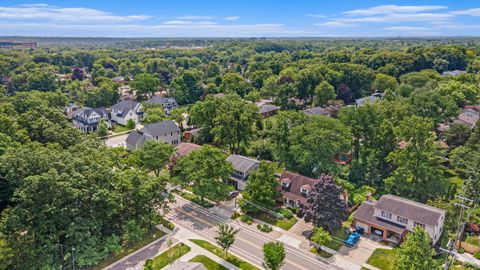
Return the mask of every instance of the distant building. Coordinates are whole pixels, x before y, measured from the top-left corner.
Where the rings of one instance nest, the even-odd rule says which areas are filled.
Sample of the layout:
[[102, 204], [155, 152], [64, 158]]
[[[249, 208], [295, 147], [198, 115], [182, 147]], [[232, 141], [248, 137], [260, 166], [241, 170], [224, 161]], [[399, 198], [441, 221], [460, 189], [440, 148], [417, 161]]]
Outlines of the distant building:
[[176, 147], [176, 151], [179, 156], [185, 156], [196, 150], [200, 149], [201, 147], [201, 146], [196, 144], [184, 142], [180, 142]]
[[198, 138], [200, 134], [201, 128], [196, 128], [198, 129], [192, 129], [184, 132], [184, 135], [183, 140], [187, 142], [196, 142], [194, 141]]
[[137, 149], [141, 147], [145, 142], [153, 140], [159, 141], [168, 144], [175, 146], [180, 143], [180, 129], [172, 120], [168, 120], [150, 124], [148, 124], [139, 130], [132, 131], [126, 139], [126, 145], [128, 150], [132, 151]]
[[97, 108], [93, 109], [88, 107], [77, 108], [77, 109], [73, 111], [72, 116], [72, 122], [75, 127], [80, 130], [84, 132], [92, 132], [97, 130], [100, 120], [104, 118], [107, 127], [111, 127], [109, 122], [107, 113], [104, 108]]
[[469, 128], [473, 129], [480, 118], [480, 109], [474, 106], [470, 106], [469, 108], [464, 108], [458, 118], [453, 121], [455, 123], [463, 124], [468, 126]]
[[325, 108], [321, 107], [313, 107], [315, 108], [311, 108], [304, 110], [304, 113], [308, 115], [317, 115], [330, 116], [330, 112]]
[[135, 123], [137, 125], [140, 121], [143, 115], [142, 106], [140, 103], [134, 101], [128, 100], [124, 100], [126, 101], [121, 101], [117, 103], [111, 107], [111, 120], [123, 126], [127, 124], [128, 120], [132, 119]]
[[462, 70], [453, 70], [451, 71], [445, 71], [441, 74], [444, 76], [448, 76], [446, 75], [453, 76], [458, 76], [466, 73], [466, 71]]
[[392, 195], [384, 195], [377, 201], [367, 201], [362, 204], [353, 215], [353, 226], [362, 228], [366, 234], [374, 234], [380, 236], [384, 241], [396, 244], [400, 244], [407, 233], [412, 230], [417, 226], [423, 227], [429, 235], [434, 245], [440, 238], [443, 231], [443, 227], [445, 218], [445, 210]]
[[273, 105], [265, 104], [260, 106], [259, 105], [259, 109], [258, 113], [264, 117], [272, 116], [273, 115], [277, 114], [277, 113], [280, 108], [281, 107]]
[[16, 42], [0, 41], [0, 48], [7, 49], [11, 49], [17, 47], [25, 48], [29, 49], [33, 49], [37, 48], [37, 43], [35, 42]]
[[258, 160], [252, 159], [244, 156], [238, 155], [229, 155], [226, 160], [232, 163], [234, 170], [231, 179], [230, 183], [234, 185], [236, 189], [243, 191], [245, 188], [246, 183], [251, 172], [259, 167], [260, 163]]
[[149, 100], [145, 101], [145, 103], [154, 104], [162, 106], [164, 110], [167, 115], [169, 114], [171, 110], [178, 108], [178, 104], [175, 98], [174, 97], [154, 96]]
[[361, 98], [355, 100], [355, 107], [358, 107], [363, 106], [368, 103], [374, 103], [374, 102], [382, 99], [384, 95], [385, 94], [378, 92], [376, 92], [370, 96]]

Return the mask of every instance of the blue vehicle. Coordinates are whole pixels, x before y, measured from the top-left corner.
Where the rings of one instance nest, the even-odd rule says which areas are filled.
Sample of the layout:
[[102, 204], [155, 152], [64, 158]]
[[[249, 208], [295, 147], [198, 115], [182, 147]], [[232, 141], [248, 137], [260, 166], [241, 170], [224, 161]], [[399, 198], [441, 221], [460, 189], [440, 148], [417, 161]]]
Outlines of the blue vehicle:
[[353, 233], [348, 236], [348, 238], [344, 242], [348, 247], [352, 247], [355, 246], [360, 239], [360, 234], [356, 232]]

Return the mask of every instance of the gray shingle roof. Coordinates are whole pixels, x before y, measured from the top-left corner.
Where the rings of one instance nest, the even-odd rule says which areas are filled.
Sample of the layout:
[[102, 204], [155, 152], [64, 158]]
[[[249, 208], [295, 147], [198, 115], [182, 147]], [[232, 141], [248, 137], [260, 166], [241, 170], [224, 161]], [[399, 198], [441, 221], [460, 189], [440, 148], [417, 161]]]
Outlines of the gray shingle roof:
[[381, 210], [413, 220], [427, 225], [436, 226], [440, 218], [445, 212], [445, 210], [434, 207], [424, 204], [420, 203], [396, 196], [392, 195], [383, 195], [378, 201], [375, 205], [376, 208]]
[[280, 109], [280, 107], [278, 106], [266, 104], [264, 105], [259, 106], [259, 113], [261, 114], [273, 111], [276, 111]]
[[138, 141], [142, 138], [142, 134], [139, 132], [135, 130], [135, 131], [130, 132], [126, 139], [126, 143], [132, 145], [136, 145]]
[[145, 103], [158, 104], [162, 105], [165, 109], [166, 107], [173, 108], [178, 107], [178, 104], [175, 98], [173, 97], [154, 96], [149, 100], [145, 101]]
[[119, 116], [123, 117], [131, 110], [135, 111], [135, 109], [139, 104], [138, 102], [130, 100], [124, 100], [126, 101], [121, 101], [110, 107], [116, 111], [121, 112], [121, 113]]
[[140, 129], [141, 134], [142, 133], [146, 133], [152, 136], [152, 137], [165, 135], [166, 134], [174, 132], [179, 132], [180, 130], [178, 126], [171, 120], [166, 120], [168, 121], [163, 121], [145, 125], [144, 127]]
[[328, 110], [322, 107], [313, 107], [315, 108], [311, 108], [304, 110], [305, 114], [312, 115], [323, 115], [328, 116], [329, 114]]
[[226, 160], [232, 163], [233, 166], [236, 171], [242, 172], [246, 172], [253, 168], [255, 166], [260, 163], [258, 160], [253, 159], [239, 155], [229, 155]]
[[406, 232], [406, 226], [404, 226], [383, 220], [378, 218], [374, 216], [375, 202], [366, 201], [354, 212], [353, 217], [355, 219], [372, 224], [375, 224], [379, 226], [387, 229], [387, 230], [395, 232], [401, 235]]

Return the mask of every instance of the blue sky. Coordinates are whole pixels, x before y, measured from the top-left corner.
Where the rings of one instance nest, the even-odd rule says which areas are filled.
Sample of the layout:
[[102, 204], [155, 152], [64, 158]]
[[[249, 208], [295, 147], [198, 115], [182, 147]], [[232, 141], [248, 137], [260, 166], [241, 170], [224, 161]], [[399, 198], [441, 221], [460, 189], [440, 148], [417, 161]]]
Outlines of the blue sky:
[[480, 36], [480, 0], [424, 0], [391, 1], [379, 0], [338, 0], [334, 1], [318, 0], [216, 0], [141, 0], [133, 1], [111, 0], [93, 0], [19, 1], [1, 0], [0, 5], [0, 35], [39, 36], [82, 36], [105, 37], [266, 37], [322, 37], [326, 36], [341, 37], [417, 36]]

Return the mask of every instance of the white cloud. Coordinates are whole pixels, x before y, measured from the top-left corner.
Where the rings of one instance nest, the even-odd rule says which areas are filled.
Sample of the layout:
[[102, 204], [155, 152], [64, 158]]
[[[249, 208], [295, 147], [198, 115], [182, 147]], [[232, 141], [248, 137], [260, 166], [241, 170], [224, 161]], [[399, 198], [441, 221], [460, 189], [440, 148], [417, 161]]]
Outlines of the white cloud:
[[329, 22], [313, 24], [316, 26], [336, 27], [352, 27], [356, 26], [355, 24], [343, 23], [344, 22], [334, 21], [329, 21]]
[[227, 20], [232, 21], [240, 19], [240, 17], [238, 16], [228, 16], [223, 19]]
[[326, 16], [321, 14], [308, 14], [305, 16], [316, 18], [326, 18]]
[[31, 4], [27, 5], [8, 7], [0, 7], [0, 19], [7, 20], [35, 20], [56, 21], [60, 22], [71, 21], [93, 22], [105, 21], [109, 22], [111, 21], [124, 22], [142, 20], [150, 18], [150, 16], [142, 15], [132, 15], [122, 16], [94, 9], [86, 8], [64, 8], [42, 4]]
[[169, 20], [171, 21], [166, 21], [162, 23], [165, 25], [214, 25], [218, 24], [216, 22], [208, 21], [196, 21], [178, 20]]
[[209, 16], [202, 16], [190, 15], [186, 15], [184, 16], [180, 16], [176, 17], [176, 19], [181, 20], [210, 20], [215, 19], [215, 17]]
[[463, 15], [476, 16], [480, 16], [480, 8], [473, 8], [471, 9], [455, 11], [451, 12], [452, 14], [459, 15]]
[[416, 13], [421, 12], [438, 10], [447, 9], [447, 6], [433, 5], [424, 5], [410, 6], [388, 5], [382, 5], [364, 9], [357, 9], [343, 12], [343, 14], [348, 15], [357, 15], [364, 16], [384, 14], [393, 13]]
[[455, 16], [454, 14], [446, 13], [393, 13], [380, 16], [354, 17], [356, 18], [344, 18], [338, 19], [335, 21], [344, 22], [360, 22], [383, 23], [388, 23], [411, 22], [431, 22], [446, 21], [454, 18]]
[[387, 27], [382, 29], [392, 31], [398, 31], [402, 32], [407, 31], [425, 31], [430, 29], [425, 27], [421, 27], [403, 26], [395, 26], [393, 27]]

